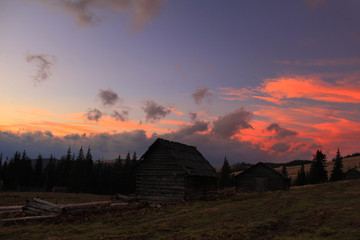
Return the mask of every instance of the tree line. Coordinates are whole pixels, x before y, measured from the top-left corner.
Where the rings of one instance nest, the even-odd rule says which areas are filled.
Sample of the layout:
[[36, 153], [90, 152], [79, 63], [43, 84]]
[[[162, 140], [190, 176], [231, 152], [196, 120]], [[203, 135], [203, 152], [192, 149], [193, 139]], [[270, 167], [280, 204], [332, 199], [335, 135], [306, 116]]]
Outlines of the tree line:
[[99, 160], [94, 162], [92, 156], [90, 146], [85, 154], [82, 146], [77, 154], [71, 152], [70, 146], [67, 153], [57, 160], [52, 154], [47, 160], [40, 153], [36, 158], [35, 162], [28, 157], [25, 150], [22, 152], [16, 151], [12, 157], [3, 161], [1, 153], [0, 156], [0, 190], [7, 191], [24, 191], [39, 190], [52, 191], [55, 186], [65, 187], [68, 192], [79, 192], [99, 194], [130, 193], [135, 191], [135, 177], [132, 170], [138, 160], [135, 151], [131, 156], [128, 152], [124, 158], [118, 157], [114, 163], [106, 163]]
[[[307, 161], [297, 160], [287, 163], [283, 164], [271, 163], [265, 163], [269, 166], [274, 168], [282, 166], [282, 170], [281, 172], [284, 176], [288, 177], [286, 166], [290, 166], [299, 165], [301, 162], [301, 167], [298, 173], [296, 178], [293, 182], [293, 186], [300, 186], [308, 184], [312, 184], [323, 183], [329, 181], [338, 181], [344, 179], [343, 165], [342, 161], [344, 157], [341, 156], [339, 148], [336, 155], [336, 156], [332, 161], [334, 162], [334, 166], [329, 179], [328, 178], [328, 174], [326, 168], [327, 157], [321, 150], [317, 150], [313, 157], [312, 161]], [[253, 165], [252, 164], [244, 163], [237, 163], [231, 166], [230, 166], [228, 161], [226, 157], [225, 158], [221, 170], [218, 177], [218, 186], [221, 188], [228, 187], [232, 187], [235, 185], [235, 181], [233, 173], [237, 171], [244, 171]], [[305, 172], [304, 164], [309, 164], [307, 163], [311, 163], [310, 172]], [[353, 155], [358, 156], [354, 154]]]

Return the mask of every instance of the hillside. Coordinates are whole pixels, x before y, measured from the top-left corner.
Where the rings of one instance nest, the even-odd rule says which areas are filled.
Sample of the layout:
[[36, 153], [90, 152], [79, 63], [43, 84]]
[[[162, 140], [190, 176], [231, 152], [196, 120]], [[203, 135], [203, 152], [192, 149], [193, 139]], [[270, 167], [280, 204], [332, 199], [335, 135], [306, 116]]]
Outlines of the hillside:
[[[360, 166], [360, 156], [357, 156], [355, 157], [344, 158], [343, 161], [343, 171], [345, 172], [351, 168], [358, 167]], [[296, 179], [298, 171], [300, 170], [301, 166], [302, 165], [299, 165], [295, 166], [290, 166], [286, 167], [289, 176], [293, 181]], [[332, 161], [328, 161], [326, 167], [328, 173], [328, 177], [330, 177], [333, 167], [333, 163]], [[304, 167], [305, 168], [305, 172], [308, 172], [310, 169], [311, 164], [305, 164]], [[278, 171], [281, 172], [282, 168], [283, 167], [279, 167], [274, 169]]]
[[360, 181], [356, 180], [292, 188], [288, 191], [279, 191], [275, 192], [238, 194], [215, 201], [204, 201], [185, 203], [157, 208], [148, 207], [130, 210], [120, 210], [96, 215], [76, 216], [63, 216], [57, 219], [40, 222], [30, 222], [14, 225], [0, 226], [0, 239], [138, 239], [360, 239]]

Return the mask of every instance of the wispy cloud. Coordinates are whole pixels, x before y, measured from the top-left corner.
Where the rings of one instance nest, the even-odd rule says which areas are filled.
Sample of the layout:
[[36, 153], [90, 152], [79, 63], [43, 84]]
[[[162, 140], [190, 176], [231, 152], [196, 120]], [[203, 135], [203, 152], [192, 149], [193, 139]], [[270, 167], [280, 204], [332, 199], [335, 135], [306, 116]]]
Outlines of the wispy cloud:
[[99, 122], [98, 121], [102, 116], [103, 115], [101, 111], [95, 108], [91, 109], [88, 109], [87, 113], [84, 115], [86, 116], [88, 120], [93, 121]]
[[210, 101], [210, 97], [212, 94], [210, 90], [208, 88], [204, 87], [205, 88], [200, 88], [196, 90], [196, 91], [192, 93], [192, 96], [196, 104], [201, 104], [202, 100], [205, 98], [207, 98], [209, 102]]
[[46, 80], [52, 75], [54, 66], [55, 66], [56, 61], [56, 57], [54, 56], [49, 55], [45, 54], [30, 54], [28, 53], [26, 57], [27, 62], [36, 64], [37, 69], [35, 74], [33, 77], [34, 85], [40, 84], [41, 83]]
[[305, 5], [311, 9], [315, 9], [322, 5], [325, 5], [327, 1], [328, 0], [304, 0]]
[[159, 15], [161, 7], [166, 0], [103, 0], [99, 1], [93, 0], [75, 0], [77, 1], [69, 0], [54, 1], [42, 0], [37, 0], [40, 2], [47, 5], [66, 12], [68, 14], [75, 19], [80, 26], [91, 26], [100, 22], [106, 17], [99, 15], [99, 11], [107, 10], [111, 10], [117, 12], [122, 12], [127, 13], [130, 17], [132, 25], [138, 31], [142, 30], [145, 24], [151, 24]]
[[360, 64], [360, 58], [358, 57], [355, 57], [351, 58], [347, 58], [327, 59], [314, 59], [302, 61], [298, 60], [276, 60], [275, 62], [279, 64], [289, 65], [306, 66], [313, 66], [322, 67], [329, 66], [333, 67], [342, 66], [359, 66]]
[[143, 106], [141, 107], [142, 109], [146, 114], [146, 121], [150, 121], [155, 122], [165, 117], [169, 114], [171, 113], [171, 108], [167, 108], [159, 104], [152, 100], [147, 100]]
[[197, 113], [193, 112], [190, 112], [189, 115], [190, 119], [192, 122], [196, 121], [197, 117]]
[[125, 122], [129, 114], [129, 112], [125, 110], [120, 113], [119, 112], [115, 110], [111, 115], [111, 117], [112, 117], [118, 121], [124, 122], [124, 120]]

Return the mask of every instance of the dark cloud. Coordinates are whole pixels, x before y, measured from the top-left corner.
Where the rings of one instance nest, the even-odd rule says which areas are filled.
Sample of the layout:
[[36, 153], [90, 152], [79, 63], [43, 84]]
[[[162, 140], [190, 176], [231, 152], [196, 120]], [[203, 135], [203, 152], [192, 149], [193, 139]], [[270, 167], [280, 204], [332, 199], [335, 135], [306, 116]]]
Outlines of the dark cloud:
[[276, 123], [271, 123], [267, 128], [268, 131], [274, 131], [275, 133], [275, 138], [282, 139], [282, 138], [291, 137], [297, 136], [298, 134], [297, 132], [280, 127], [280, 125]]
[[221, 117], [221, 116], [215, 121], [214, 122], [214, 126], [212, 130], [212, 133], [223, 137], [228, 138], [232, 136], [237, 133], [238, 130], [243, 129], [250, 128], [254, 128], [248, 122], [252, 119], [253, 115], [251, 111], [247, 111], [242, 108], [236, 110]]
[[271, 147], [271, 151], [272, 150], [276, 152], [282, 153], [286, 152], [290, 149], [290, 145], [289, 145], [285, 143], [279, 142], [280, 143], [276, 143]]
[[112, 90], [111, 89], [103, 90], [100, 89], [100, 91], [98, 95], [101, 100], [103, 105], [105, 106], [110, 105], [108, 106], [112, 106], [114, 105], [120, 100], [117, 94]]
[[116, 120], [124, 122], [127, 119], [129, 112], [124, 110], [124, 112], [123, 110], [120, 114], [118, 111], [114, 111], [111, 115], [111, 117], [115, 118]]
[[27, 54], [26, 59], [27, 62], [36, 64], [37, 68], [36, 73], [33, 77], [34, 85], [36, 85], [48, 79], [52, 74], [53, 68], [56, 62], [56, 58], [57, 57], [44, 54]]
[[82, 138], [81, 137], [79, 134], [68, 134], [70, 135], [65, 135], [64, 138], [65, 140], [78, 141]]
[[148, 100], [144, 105], [144, 106], [141, 107], [142, 109], [146, 114], [146, 121], [150, 121], [155, 122], [163, 118], [170, 113], [171, 113], [171, 109], [158, 104], [152, 100]]
[[102, 112], [99, 110], [95, 108], [93, 109], [89, 109], [87, 113], [84, 115], [86, 116], [88, 120], [93, 121], [93, 120], [97, 122], [98, 122], [98, 121], [102, 116]]
[[188, 126], [183, 126], [176, 130], [168, 134], [164, 134], [163, 137], [166, 138], [172, 138], [181, 139], [187, 136], [189, 136], [198, 133], [207, 131], [209, 123], [207, 122], [201, 121], [197, 121], [193, 124]]
[[63, 0], [59, 1], [37, 0], [40, 2], [47, 5], [64, 11], [74, 18], [80, 26], [90, 26], [98, 23], [102, 21], [105, 17], [97, 15], [99, 11], [107, 10], [109, 9], [118, 12], [127, 12], [131, 18], [132, 23], [136, 30], [142, 30], [145, 23], [152, 23], [158, 16], [160, 11], [161, 5], [166, 1], [164, 0], [93, 0]]
[[211, 95], [211, 91], [209, 89], [205, 88], [201, 88], [197, 89], [193, 94], [192, 92], [192, 96], [196, 104], [200, 104], [204, 98], [208, 98], [208, 101]]
[[[274, 144], [272, 153], [268, 151], [263, 150], [260, 145], [245, 141], [240, 141], [236, 139], [227, 138], [206, 132], [208, 125], [206, 122], [197, 122], [190, 126], [182, 127], [177, 130], [170, 133], [147, 137], [146, 131], [138, 130], [113, 134], [105, 133], [87, 135], [74, 134], [70, 134], [62, 138], [55, 136], [51, 137], [44, 132], [39, 132], [13, 133], [0, 131], [0, 152], [3, 153], [3, 157], [12, 157], [15, 151], [21, 151], [25, 149], [30, 157], [35, 158], [41, 152], [45, 158], [52, 154], [58, 158], [66, 154], [69, 146], [74, 154], [79, 150], [81, 146], [90, 146], [91, 148], [94, 160], [102, 159], [109, 160], [117, 158], [119, 154], [125, 155], [128, 152], [137, 152], [138, 156], [142, 155], [155, 140], [159, 137], [197, 147], [197, 148], [214, 167], [221, 167], [225, 154], [231, 164], [238, 162], [256, 163], [260, 161], [267, 162], [281, 162], [290, 161], [296, 159], [311, 159], [313, 153], [311, 151], [301, 152], [291, 152], [286, 144]], [[280, 158], [278, 153], [283, 153], [281, 152], [288, 151]]]
[[45, 135], [49, 137], [53, 137], [53, 135], [51, 131], [45, 131], [44, 134]]
[[197, 113], [191, 112], [189, 114], [190, 119], [192, 122], [196, 121], [197, 117]]
[[71, 134], [67, 135], [62, 138], [54, 136], [50, 137], [44, 132], [36, 131], [38, 132], [13, 133], [0, 131], [0, 152], [3, 153], [3, 158], [12, 157], [16, 151], [21, 151], [25, 149], [28, 155], [32, 158], [36, 158], [39, 153], [42, 153], [44, 157], [49, 157], [51, 153], [58, 158], [66, 154], [66, 152], [70, 146], [73, 153], [77, 153], [81, 146], [90, 146], [91, 148], [94, 160], [102, 159], [109, 160], [117, 158], [119, 154], [125, 155], [123, 154], [136, 151], [140, 157], [150, 145], [154, 139], [148, 139], [145, 132], [145, 131], [139, 130], [129, 132], [125, 132], [117, 134], [112, 134], [104, 133], [87, 136], [84, 134]]

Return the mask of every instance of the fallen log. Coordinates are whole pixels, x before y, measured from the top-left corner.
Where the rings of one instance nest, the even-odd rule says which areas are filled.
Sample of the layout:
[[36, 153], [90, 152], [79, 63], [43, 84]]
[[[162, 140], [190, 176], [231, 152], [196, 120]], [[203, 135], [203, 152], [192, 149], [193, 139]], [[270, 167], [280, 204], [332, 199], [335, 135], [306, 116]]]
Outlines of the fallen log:
[[23, 207], [24, 206], [3, 206], [5, 207], [0, 207], [0, 214], [5, 213], [21, 212]]
[[45, 216], [34, 216], [24, 217], [16, 218], [2, 219], [1, 222], [6, 223], [13, 223], [29, 221], [37, 220], [41, 220], [45, 219], [54, 218], [60, 215], [47, 215]]
[[125, 202], [129, 202], [136, 201], [136, 197], [132, 197], [124, 195], [117, 193], [116, 194], [117, 200], [119, 200]]

